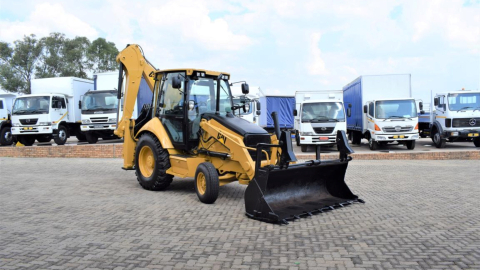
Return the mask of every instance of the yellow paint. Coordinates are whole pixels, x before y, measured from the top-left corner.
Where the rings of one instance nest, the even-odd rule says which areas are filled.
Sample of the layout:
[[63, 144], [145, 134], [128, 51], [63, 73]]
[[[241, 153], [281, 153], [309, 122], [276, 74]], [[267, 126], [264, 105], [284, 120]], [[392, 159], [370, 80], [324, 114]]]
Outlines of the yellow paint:
[[448, 118], [445, 116], [436, 116], [436, 118]]
[[166, 130], [162, 123], [160, 122], [159, 118], [153, 118], [143, 126], [135, 137], [137, 140], [139, 137], [139, 135], [147, 131], [154, 134], [160, 142], [163, 148], [166, 149], [173, 149], [174, 147]]
[[16, 144], [16, 147], [24, 147], [25, 145], [18, 141]]
[[68, 113], [67, 111], [59, 120], [51, 122], [53, 123], [51, 124], [55, 124], [60, 122]]

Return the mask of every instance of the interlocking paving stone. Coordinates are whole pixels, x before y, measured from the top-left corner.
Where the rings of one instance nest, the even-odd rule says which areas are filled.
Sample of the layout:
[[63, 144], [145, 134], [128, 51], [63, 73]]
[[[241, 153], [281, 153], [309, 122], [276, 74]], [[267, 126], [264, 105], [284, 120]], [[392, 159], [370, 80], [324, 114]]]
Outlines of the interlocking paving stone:
[[199, 202], [194, 191], [193, 179], [175, 179], [167, 191], [155, 192], [143, 190], [136, 181], [134, 171], [121, 171], [122, 159], [0, 158], [0, 269], [274, 269], [480, 269], [480, 210], [478, 206], [480, 166], [476, 160], [429, 161], [425, 160], [397, 161], [377, 160], [373, 161], [353, 160], [347, 170], [346, 181], [352, 191], [367, 202], [304, 218], [284, 226], [264, 223], [249, 219], [244, 215], [243, 186], [235, 183], [220, 187], [219, 199], [211, 206]]

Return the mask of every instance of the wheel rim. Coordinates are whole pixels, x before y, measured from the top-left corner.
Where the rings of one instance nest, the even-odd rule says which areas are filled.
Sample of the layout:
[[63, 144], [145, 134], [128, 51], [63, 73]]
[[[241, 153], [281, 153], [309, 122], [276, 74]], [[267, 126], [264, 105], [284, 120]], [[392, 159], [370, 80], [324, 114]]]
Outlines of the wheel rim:
[[140, 151], [139, 156], [139, 165], [141, 174], [146, 177], [150, 177], [153, 173], [155, 166], [155, 159], [152, 151], [151, 148], [147, 146], [143, 146]]
[[374, 146], [373, 145], [373, 140], [374, 139], [370, 138], [369, 143], [370, 147]]
[[440, 137], [439, 133], [435, 133], [434, 137], [434, 141], [437, 145], [440, 141]]
[[202, 195], [205, 194], [206, 190], [206, 179], [205, 175], [201, 172], [199, 172], [197, 176], [196, 185], [197, 183], [197, 188], [198, 192]]
[[4, 138], [6, 142], [11, 142], [12, 139], [12, 135], [10, 131], [8, 131], [4, 134]]
[[60, 131], [59, 129], [59, 133], [58, 135], [59, 137], [63, 142], [66, 138], [66, 134], [65, 130], [61, 129]]

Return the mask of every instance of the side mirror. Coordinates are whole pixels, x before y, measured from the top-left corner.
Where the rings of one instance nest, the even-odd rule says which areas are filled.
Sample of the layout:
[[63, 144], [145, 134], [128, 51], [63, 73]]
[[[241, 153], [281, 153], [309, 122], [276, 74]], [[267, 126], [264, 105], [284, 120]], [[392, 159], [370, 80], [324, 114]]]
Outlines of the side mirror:
[[78, 104], [79, 109], [81, 109], [82, 105], [82, 102], [80, 100]]
[[256, 106], [257, 110], [261, 110], [261, 104], [257, 99], [256, 104]]
[[423, 110], [423, 102], [419, 102], [419, 106], [420, 110]]
[[351, 106], [348, 107], [350, 108], [347, 108], [347, 116], [350, 117], [351, 117], [351, 107], [350, 109]]
[[425, 114], [425, 112], [426, 111], [422, 110], [421, 109], [420, 114]]
[[364, 113], [367, 113], [368, 111], [368, 106], [366, 105], [364, 105], [363, 110]]
[[249, 93], [249, 85], [245, 83], [242, 83], [241, 88], [242, 86], [242, 93], [246, 95], [247, 94]]
[[351, 108], [352, 106], [351, 102], [349, 105], [348, 103], [348, 107]]
[[440, 98], [436, 97], [434, 99], [434, 105], [437, 106], [439, 105], [439, 99]]
[[298, 114], [298, 112], [295, 108], [293, 111], [293, 116], [297, 116]]
[[256, 113], [257, 116], [261, 115], [261, 111], [259, 110], [257, 110]]
[[181, 87], [181, 79], [178, 77], [173, 77], [172, 80], [172, 87], [176, 89], [180, 89]]

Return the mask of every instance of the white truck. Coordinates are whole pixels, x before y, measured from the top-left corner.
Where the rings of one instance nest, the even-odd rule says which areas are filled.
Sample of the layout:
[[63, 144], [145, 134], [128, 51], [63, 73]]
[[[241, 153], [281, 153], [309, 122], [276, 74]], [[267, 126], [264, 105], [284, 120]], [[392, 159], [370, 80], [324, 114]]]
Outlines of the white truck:
[[11, 132], [11, 111], [16, 94], [14, 93], [10, 93], [0, 90], [0, 145], [4, 146], [13, 144], [13, 138]]
[[85, 140], [84, 135], [80, 130], [81, 117], [78, 105], [81, 96], [89, 90], [93, 89], [93, 81], [74, 77], [58, 77], [54, 78], [35, 79], [31, 81], [31, 94], [26, 95], [16, 98], [12, 110], [12, 135], [21, 143], [27, 146], [32, 146], [36, 139], [39, 142], [48, 142], [53, 138], [57, 145], [63, 145], [71, 135], [75, 135], [78, 140]]
[[295, 96], [294, 124], [296, 144], [301, 147], [301, 152], [306, 152], [309, 145], [332, 145], [336, 144], [336, 135], [338, 130], [342, 130], [346, 132], [346, 125], [345, 112], [343, 102], [343, 90], [320, 90], [316, 91], [296, 91]]
[[474, 91], [463, 90], [435, 94], [433, 101], [433, 105], [430, 110], [430, 124], [428, 129], [424, 128], [422, 133], [429, 135], [437, 148], [444, 148], [447, 142], [468, 141], [472, 141], [476, 147], [480, 147], [480, 91]]
[[241, 109], [235, 110], [234, 114], [250, 122], [259, 125], [259, 117], [261, 114], [261, 109], [260, 100], [261, 92], [260, 87], [249, 87], [250, 91], [249, 94], [245, 95], [242, 92], [240, 86], [232, 86], [231, 90], [233, 98], [233, 104], [239, 106], [245, 104], [246, 106], [246, 110]]
[[347, 131], [353, 144], [360, 144], [363, 137], [368, 140], [370, 150], [376, 150], [380, 146], [384, 146], [391, 142], [397, 142], [405, 144], [409, 150], [414, 149], [416, 140], [419, 139], [418, 118], [415, 99], [412, 98], [411, 81], [411, 74], [402, 74], [398, 75], [379, 75], [361, 76], [356, 79], [347, 85], [343, 87], [344, 95], [344, 101], [347, 113]]

